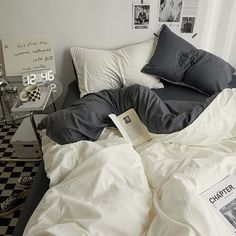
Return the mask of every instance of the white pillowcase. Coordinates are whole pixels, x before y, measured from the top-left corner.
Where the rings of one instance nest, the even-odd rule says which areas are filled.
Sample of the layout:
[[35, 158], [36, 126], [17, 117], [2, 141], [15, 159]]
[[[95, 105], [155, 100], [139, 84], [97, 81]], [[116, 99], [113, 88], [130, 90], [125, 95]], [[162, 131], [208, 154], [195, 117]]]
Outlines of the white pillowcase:
[[77, 47], [73, 47], [70, 49], [77, 76], [81, 97], [86, 94], [100, 91], [104, 89], [112, 89], [135, 84], [139, 84], [151, 88], [162, 88], [164, 87], [158, 78], [142, 73], [141, 69], [147, 64], [155, 49], [156, 43], [155, 39], [154, 39], [113, 50], [88, 49]]
[[152, 39], [147, 41], [128, 46], [116, 50], [117, 52], [120, 56], [121, 60], [119, 61], [121, 66], [120, 65], [122, 81], [125, 86], [127, 86], [135, 84], [139, 84], [145, 86], [149, 88], [162, 88], [164, 87], [162, 83], [161, 84], [160, 79], [155, 76], [151, 76], [141, 72], [142, 68], [148, 63], [150, 59], [153, 54], [156, 47], [156, 39]]

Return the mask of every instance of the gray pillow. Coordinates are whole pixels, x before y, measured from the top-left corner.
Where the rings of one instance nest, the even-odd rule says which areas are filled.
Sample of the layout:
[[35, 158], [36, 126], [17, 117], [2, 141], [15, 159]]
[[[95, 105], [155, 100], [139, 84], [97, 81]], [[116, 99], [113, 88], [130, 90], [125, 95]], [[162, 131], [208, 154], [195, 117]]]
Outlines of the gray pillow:
[[165, 25], [163, 25], [158, 38], [158, 42], [155, 51], [148, 64], [143, 67], [142, 72], [160, 77], [165, 79], [171, 82], [180, 82], [187, 67], [185, 58], [185, 54], [192, 50], [196, 48], [186, 41], [175, 34]]
[[197, 49], [192, 45], [172, 32], [166, 25], [163, 25], [159, 35], [158, 43], [154, 53], [148, 64], [143, 67], [142, 72], [157, 76], [172, 83], [193, 88], [194, 89], [205, 94], [210, 95], [221, 91], [228, 86], [228, 83], [232, 80], [232, 76], [235, 70], [231, 65], [222, 59], [210, 53], [203, 50]]
[[235, 70], [231, 65], [222, 59], [208, 52], [198, 49], [196, 49], [191, 52], [191, 64], [184, 74], [183, 81], [186, 84], [197, 89], [206, 94], [211, 95], [221, 91], [226, 88], [231, 81], [232, 80], [232, 76]]

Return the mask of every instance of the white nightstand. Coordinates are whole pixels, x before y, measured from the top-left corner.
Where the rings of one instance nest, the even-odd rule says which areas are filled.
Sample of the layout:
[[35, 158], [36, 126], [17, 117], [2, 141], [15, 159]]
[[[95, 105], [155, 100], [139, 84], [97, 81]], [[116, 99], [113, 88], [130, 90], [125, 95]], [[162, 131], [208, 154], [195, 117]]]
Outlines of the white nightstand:
[[[45, 113], [45, 108], [49, 106], [49, 105], [53, 105], [54, 111], [56, 110], [55, 100], [61, 95], [63, 88], [60, 82], [59, 85], [56, 89], [48, 85], [44, 85], [40, 86], [41, 97], [40, 100], [33, 102], [28, 102], [22, 103], [18, 98], [15, 102], [11, 109], [12, 114], [28, 113], [29, 117], [25, 118], [20, 125], [17, 130], [14, 136], [12, 137], [11, 142], [15, 150], [15, 153], [19, 153], [19, 159], [20, 161], [25, 154], [31, 154], [26, 148], [31, 146], [33, 152], [33, 158], [30, 160], [39, 160], [34, 158], [37, 152], [40, 152], [42, 155], [41, 146], [41, 139], [40, 135], [37, 130], [37, 125], [42, 118], [42, 113]], [[37, 143], [37, 148], [35, 145], [35, 140]], [[28, 125], [28, 130], [25, 129]], [[24, 158], [28, 160], [30, 159]]]
[[[53, 88], [50, 86], [40, 86], [41, 97], [40, 100], [36, 101], [22, 102], [18, 98], [17, 100], [11, 109], [12, 113], [29, 112], [30, 114], [30, 120], [39, 146], [41, 151], [41, 138], [37, 130], [37, 127], [34, 116], [36, 112], [37, 113], [44, 111], [47, 104], [48, 104], [50, 98], [52, 101], [52, 103], [54, 107], [55, 112], [56, 111], [55, 102], [52, 94]], [[25, 140], [22, 140], [22, 144], [23, 142]], [[21, 124], [19, 128], [21, 128]]]
[[[23, 120], [15, 133], [11, 139], [10, 143], [14, 149], [14, 156], [17, 157], [17, 160], [26, 161], [37, 161], [41, 158], [42, 154], [41, 147], [40, 147], [31, 122], [30, 117], [28, 117]], [[43, 118], [47, 116], [46, 114], [35, 114], [34, 117], [35, 123], [38, 124]], [[11, 161], [14, 159], [10, 159]]]

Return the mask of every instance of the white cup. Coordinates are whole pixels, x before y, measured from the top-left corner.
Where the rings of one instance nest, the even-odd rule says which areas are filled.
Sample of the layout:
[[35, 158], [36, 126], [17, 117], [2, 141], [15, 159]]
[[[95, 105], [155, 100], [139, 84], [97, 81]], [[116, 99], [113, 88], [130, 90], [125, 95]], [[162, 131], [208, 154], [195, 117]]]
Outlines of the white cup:
[[33, 101], [38, 101], [41, 97], [41, 95], [40, 90], [38, 85], [30, 85], [26, 87], [20, 92], [19, 97], [19, 98], [22, 102]]

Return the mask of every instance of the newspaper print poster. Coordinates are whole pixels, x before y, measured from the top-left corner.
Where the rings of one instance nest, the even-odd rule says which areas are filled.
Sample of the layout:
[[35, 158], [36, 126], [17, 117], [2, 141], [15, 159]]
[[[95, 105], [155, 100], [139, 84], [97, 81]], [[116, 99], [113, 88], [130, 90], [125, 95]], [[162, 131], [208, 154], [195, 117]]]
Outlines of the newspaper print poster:
[[[181, 33], [194, 33], [194, 31], [196, 20], [197, 15], [199, 6], [198, 7], [199, 1], [200, 0], [184, 0], [183, 11], [181, 22]], [[196, 37], [196, 32], [195, 35]]]
[[132, 28], [135, 29], [148, 29], [150, 21], [150, 4], [145, 3], [141, 4], [142, 3], [133, 2], [132, 8], [133, 14], [133, 21]]
[[162, 24], [166, 24], [172, 31], [178, 34], [179, 33], [183, 33], [194, 34], [195, 37], [197, 35], [194, 31], [196, 20], [197, 13], [198, 9], [198, 4], [199, 0], [159, 0], [158, 9], [158, 27], [161, 27]]

